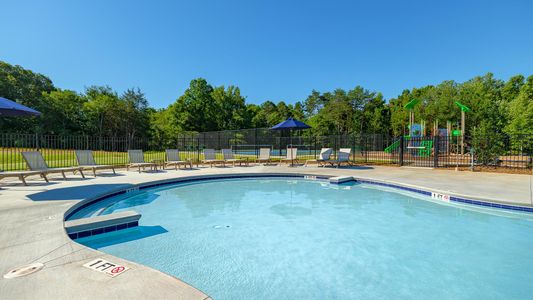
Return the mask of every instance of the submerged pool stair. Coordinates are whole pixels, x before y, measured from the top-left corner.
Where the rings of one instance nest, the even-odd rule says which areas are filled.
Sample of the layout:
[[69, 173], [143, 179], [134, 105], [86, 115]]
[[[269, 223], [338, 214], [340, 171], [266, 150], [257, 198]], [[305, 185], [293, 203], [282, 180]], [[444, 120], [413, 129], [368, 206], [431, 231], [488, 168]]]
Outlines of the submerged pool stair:
[[111, 214], [73, 220], [65, 221], [64, 224], [65, 229], [70, 238], [74, 239], [92, 236], [100, 234], [125, 229], [138, 226], [139, 219], [141, 218], [141, 214], [134, 211], [125, 211]]

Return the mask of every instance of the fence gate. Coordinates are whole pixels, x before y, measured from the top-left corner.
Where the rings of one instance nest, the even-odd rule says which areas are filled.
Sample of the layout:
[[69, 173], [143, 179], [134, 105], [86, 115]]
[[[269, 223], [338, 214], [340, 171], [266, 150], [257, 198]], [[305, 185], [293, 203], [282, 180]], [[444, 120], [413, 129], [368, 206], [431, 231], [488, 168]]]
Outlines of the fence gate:
[[439, 156], [444, 155], [441, 153], [442, 143], [438, 136], [432, 137], [415, 137], [405, 136], [400, 138], [399, 143], [400, 166], [427, 167], [434, 168], [439, 167]]

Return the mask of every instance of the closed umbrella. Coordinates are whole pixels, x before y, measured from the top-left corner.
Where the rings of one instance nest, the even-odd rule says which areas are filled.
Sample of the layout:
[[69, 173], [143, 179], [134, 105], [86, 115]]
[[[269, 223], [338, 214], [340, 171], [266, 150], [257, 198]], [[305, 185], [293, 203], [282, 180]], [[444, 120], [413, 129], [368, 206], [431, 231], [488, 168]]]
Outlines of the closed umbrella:
[[25, 106], [16, 102], [6, 99], [7, 98], [0, 97], [0, 116], [37, 116], [41, 114], [41, 113], [31, 108]]

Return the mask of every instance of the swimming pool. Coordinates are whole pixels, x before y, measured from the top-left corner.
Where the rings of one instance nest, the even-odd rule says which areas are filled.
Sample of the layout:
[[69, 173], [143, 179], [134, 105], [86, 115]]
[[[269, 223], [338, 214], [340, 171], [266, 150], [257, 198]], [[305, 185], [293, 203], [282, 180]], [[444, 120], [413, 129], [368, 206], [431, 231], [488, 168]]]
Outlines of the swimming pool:
[[428, 197], [369, 184], [353, 183], [331, 185], [325, 181], [294, 178], [249, 178], [189, 182], [146, 189], [109, 198], [78, 211], [73, 218], [133, 209], [143, 214], [138, 227], [76, 240], [81, 243], [104, 252], [147, 265], [173, 275], [194, 286], [216, 299], [287, 299], [291, 298], [320, 299], [335, 298], [354, 299], [429, 299], [463, 299], [530, 298], [533, 292], [533, 223], [530, 214], [522, 214], [433, 201]]

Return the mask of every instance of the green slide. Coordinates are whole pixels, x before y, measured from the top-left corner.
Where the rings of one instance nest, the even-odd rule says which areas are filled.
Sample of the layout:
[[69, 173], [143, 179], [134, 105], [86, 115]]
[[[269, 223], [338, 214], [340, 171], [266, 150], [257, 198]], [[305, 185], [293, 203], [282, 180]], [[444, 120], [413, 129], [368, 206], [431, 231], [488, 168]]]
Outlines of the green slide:
[[399, 139], [393, 143], [386, 148], [384, 150], [385, 153], [392, 153], [393, 151], [394, 150], [398, 148], [400, 144], [400, 139]]

